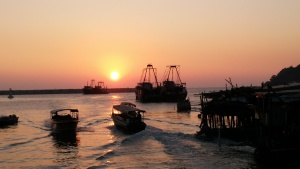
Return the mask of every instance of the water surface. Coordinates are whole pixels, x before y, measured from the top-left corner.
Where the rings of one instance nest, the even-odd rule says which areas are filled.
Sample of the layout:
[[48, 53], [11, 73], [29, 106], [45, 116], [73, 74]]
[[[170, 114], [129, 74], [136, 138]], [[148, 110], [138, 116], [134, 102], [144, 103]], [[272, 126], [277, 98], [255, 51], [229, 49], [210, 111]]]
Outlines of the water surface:
[[[253, 156], [254, 148], [249, 146], [239, 146], [239, 144], [227, 139], [221, 139], [220, 146], [218, 140], [205, 140], [196, 138], [194, 135], [199, 129], [200, 120], [197, 118], [199, 105], [199, 98], [193, 95], [203, 91], [203, 89], [189, 89], [188, 95], [191, 101], [193, 109], [189, 112], [176, 113], [176, 103], [143, 103], [135, 102], [135, 97], [134, 93], [113, 93], [105, 95], [89, 95], [75, 94], [53, 95], [16, 95], [14, 99], [7, 99], [7, 96], [0, 96], [0, 115], [16, 114], [20, 120], [18, 124], [4, 128], [0, 128], [0, 164], [1, 168], [203, 168], [207, 169], [222, 168], [258, 168]], [[127, 101], [135, 103], [140, 108], [146, 110], [144, 120], [147, 126], [144, 131], [130, 135], [116, 129], [110, 117], [112, 105], [118, 104], [123, 101]], [[61, 108], [78, 108], [80, 121], [78, 125], [78, 131], [74, 134], [63, 134], [51, 133], [49, 122], [51, 110]]]

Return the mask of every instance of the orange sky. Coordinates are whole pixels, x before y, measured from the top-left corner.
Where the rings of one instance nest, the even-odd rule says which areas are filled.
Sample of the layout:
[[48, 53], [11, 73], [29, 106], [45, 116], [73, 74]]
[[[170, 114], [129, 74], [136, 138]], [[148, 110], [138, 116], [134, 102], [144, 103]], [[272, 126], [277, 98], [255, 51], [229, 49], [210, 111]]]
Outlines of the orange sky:
[[[16, 89], [43, 89], [82, 88], [89, 80], [104, 81], [107, 88], [120, 87], [134, 87], [139, 80], [143, 69], [150, 62], [158, 71], [158, 77], [160, 81], [167, 65], [180, 65], [181, 80], [187, 83], [187, 87], [224, 87], [226, 83], [225, 79], [231, 78], [234, 84], [243, 85], [260, 85], [261, 82], [269, 80], [272, 75], [276, 74], [283, 68], [300, 64], [300, 1], [294, 0], [263, 0], [244, 1], [238, 0], [224, 1], [210, 0], [212, 1], [192, 0], [187, 1], [179, 0], [153, 0], [149, 1], [131, 0], [118, 1], [80, 0], [46, 1], [42, 0], [28, 0], [24, 1], [6, 0], [0, 0], [0, 90]], [[119, 72], [119, 80], [114, 81], [110, 79], [110, 74], [113, 70]]]

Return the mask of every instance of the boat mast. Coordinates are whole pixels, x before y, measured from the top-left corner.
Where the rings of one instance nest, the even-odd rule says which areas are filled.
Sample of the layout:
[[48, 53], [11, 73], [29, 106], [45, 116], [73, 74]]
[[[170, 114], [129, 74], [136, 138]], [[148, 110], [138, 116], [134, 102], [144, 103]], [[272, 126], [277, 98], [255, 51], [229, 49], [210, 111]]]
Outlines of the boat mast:
[[[170, 81], [175, 81], [174, 78], [174, 73], [176, 77], [177, 75], [177, 79], [175, 80], [178, 80], [181, 85], [182, 83], [180, 77], [179, 71], [180, 65], [170, 65], [168, 66], [167, 67], [167, 68], [165, 72], [164, 79], [163, 81], [168, 81], [172, 80]], [[170, 73], [171, 75], [171, 80], [170, 77]], [[174, 72], [175, 70], [175, 74]]]
[[91, 87], [93, 87], [95, 86], [95, 80], [93, 78], [91, 81], [91, 85], [90, 83]]
[[141, 82], [147, 82], [151, 83], [151, 73], [153, 73], [155, 82], [158, 87], [158, 84], [156, 72], [157, 71], [156, 68], [153, 68], [152, 64], [148, 64], [146, 68], [144, 68], [140, 81]]

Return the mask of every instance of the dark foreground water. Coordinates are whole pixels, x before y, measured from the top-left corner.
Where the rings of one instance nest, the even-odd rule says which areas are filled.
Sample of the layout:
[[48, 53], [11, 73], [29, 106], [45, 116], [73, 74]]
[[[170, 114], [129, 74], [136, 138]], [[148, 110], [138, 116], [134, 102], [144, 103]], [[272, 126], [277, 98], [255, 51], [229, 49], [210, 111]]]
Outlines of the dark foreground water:
[[[192, 112], [176, 113], [176, 103], [150, 103], [146, 104], [135, 102], [135, 97], [134, 93], [114, 93], [106, 95], [87, 95], [77, 94], [55, 95], [18, 95], [13, 99], [9, 100], [6, 96], [0, 96], [0, 115], [16, 114], [19, 118], [19, 124], [5, 128], [0, 128], [0, 168], [200, 168], [211, 169], [220, 168], [224, 169], [241, 168], [260, 168], [253, 158], [254, 148], [249, 146], [241, 146], [237, 143], [226, 139], [221, 139], [220, 146], [218, 140], [204, 140], [198, 139], [193, 135], [199, 130], [198, 126], [201, 120], [197, 119], [199, 98], [194, 96], [195, 93], [203, 92], [203, 89], [190, 89], [188, 94], [193, 106]], [[144, 122], [148, 125], [144, 131], [130, 135], [116, 129], [110, 117], [112, 105], [118, 104], [123, 101], [129, 101], [135, 103], [138, 107], [146, 110]], [[56, 134], [52, 134], [49, 127], [50, 111], [59, 108], [75, 108], [79, 109], [80, 120], [76, 134], [64, 135]]]

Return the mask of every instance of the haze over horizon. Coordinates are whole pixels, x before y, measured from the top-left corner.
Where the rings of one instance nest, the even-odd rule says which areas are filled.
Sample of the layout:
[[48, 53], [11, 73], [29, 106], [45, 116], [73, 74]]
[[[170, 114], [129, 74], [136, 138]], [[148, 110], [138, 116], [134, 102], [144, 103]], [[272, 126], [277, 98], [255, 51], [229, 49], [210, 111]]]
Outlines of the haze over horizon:
[[6, 90], [10, 88], [16, 90], [51, 89], [76, 89], [81, 88], [93, 79], [97, 81], [103, 81], [108, 88], [135, 87], [139, 80], [143, 70], [150, 62], [157, 70], [158, 78], [160, 82], [167, 65], [180, 65], [181, 80], [186, 83], [188, 88], [203, 87], [225, 87], [226, 79], [231, 78], [233, 83], [242, 86], [258, 85], [267, 81], [285, 67], [295, 66], [299, 65], [300, 47], [300, 1], [292, 0], [239, 1], [241, 0], [223, 1], [213, 0], [209, 1], [195, 0], [186, 1], [178, 0], [157, 0], [149, 1], [129, 0], [119, 1], [115, 0], [107, 1], [89, 0], [91, 1], [75, 0], [51, 1], [29, 0], [24, 1], [0, 0], [0, 54], [1, 58], [0, 67], [0, 90]]

